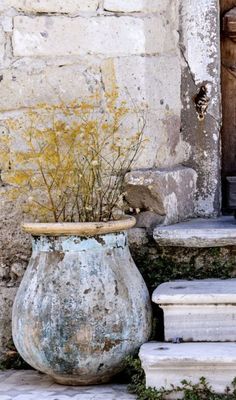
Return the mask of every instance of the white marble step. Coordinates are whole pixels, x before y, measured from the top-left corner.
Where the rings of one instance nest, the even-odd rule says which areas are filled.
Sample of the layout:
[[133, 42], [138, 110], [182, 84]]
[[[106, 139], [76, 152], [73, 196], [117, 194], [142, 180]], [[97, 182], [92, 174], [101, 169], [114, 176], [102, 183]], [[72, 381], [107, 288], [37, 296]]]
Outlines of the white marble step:
[[164, 319], [165, 341], [172, 341], [176, 338], [181, 338], [185, 342], [193, 342], [204, 341], [221, 342], [236, 341], [236, 279], [229, 279], [225, 280], [207, 280], [185, 281], [177, 281], [165, 283], [159, 286], [154, 292], [152, 298], [153, 302], [159, 305], [164, 310]]
[[[196, 385], [201, 377], [205, 377], [216, 393], [224, 393], [226, 387], [231, 387], [231, 384], [235, 377], [236, 373], [236, 343], [184, 343], [176, 344], [170, 343], [150, 342], [143, 345], [140, 350], [139, 354], [146, 377], [146, 386], [159, 389], [163, 387], [167, 390], [171, 390], [171, 385], [179, 386], [183, 380], [190, 381]], [[173, 394], [167, 399], [181, 398]]]

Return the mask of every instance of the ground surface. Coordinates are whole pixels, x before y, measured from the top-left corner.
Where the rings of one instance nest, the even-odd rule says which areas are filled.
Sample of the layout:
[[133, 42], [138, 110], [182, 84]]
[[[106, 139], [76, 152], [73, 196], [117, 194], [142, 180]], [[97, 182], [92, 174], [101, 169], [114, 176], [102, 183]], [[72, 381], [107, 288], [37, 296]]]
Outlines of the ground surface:
[[120, 385], [114, 384], [85, 387], [68, 387], [55, 384], [49, 377], [34, 371], [15, 371], [11, 370], [4, 372], [0, 372], [0, 400], [59, 400], [71, 400], [69, 399], [78, 400], [135, 400], [135, 396], [128, 394], [125, 385]]

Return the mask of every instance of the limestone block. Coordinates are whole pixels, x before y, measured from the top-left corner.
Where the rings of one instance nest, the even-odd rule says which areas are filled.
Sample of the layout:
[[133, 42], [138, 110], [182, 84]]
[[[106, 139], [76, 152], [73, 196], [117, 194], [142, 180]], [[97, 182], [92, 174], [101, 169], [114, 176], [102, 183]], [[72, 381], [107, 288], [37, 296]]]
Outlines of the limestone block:
[[[205, 377], [215, 393], [224, 393], [227, 387], [232, 388], [231, 384], [235, 377], [236, 361], [236, 343], [186, 343], [174, 344], [168, 343], [150, 342], [142, 346], [139, 354], [146, 377], [146, 387], [154, 387], [158, 389], [163, 388], [170, 390], [172, 385], [179, 386], [183, 380], [191, 381], [194, 385], [198, 383], [201, 377]], [[167, 398], [170, 400], [182, 398], [180, 393], [173, 393]]]
[[181, 75], [180, 60], [178, 54], [164, 54], [160, 56], [146, 57], [137, 56], [114, 58], [108, 58], [102, 62], [102, 78], [107, 92], [118, 86], [120, 95], [124, 98], [130, 108], [134, 108], [134, 103], [137, 110], [147, 109], [144, 113], [146, 120], [146, 142], [143, 150], [138, 159], [137, 168], [147, 168], [151, 166], [169, 167], [183, 162], [188, 159], [189, 149], [181, 139], [180, 128], [181, 103], [180, 98]]
[[0, 353], [6, 351], [6, 347], [7, 345], [11, 340], [11, 319], [12, 307], [13, 303], [17, 290], [17, 288], [11, 287], [9, 288], [0, 286]]
[[186, 281], [178, 281], [165, 283], [161, 285], [154, 291], [152, 299], [154, 303], [158, 304], [164, 311], [164, 318], [165, 340], [170, 341], [179, 338], [186, 342], [197, 342], [199, 341], [218, 342], [236, 341], [236, 279], [228, 280], [212, 280]]
[[117, 12], [140, 12], [144, 11], [149, 12], [158, 12], [169, 11], [173, 2], [169, 0], [128, 0], [130, 1], [124, 0], [104, 0], [104, 9], [108, 11]]
[[120, 17], [104, 17], [84, 18], [78, 17], [73, 19], [65, 17], [34, 17], [18, 16], [14, 18], [13, 45], [14, 56], [65, 56], [93, 54], [99, 54], [109, 56], [140, 54], [153, 54], [165, 51], [170, 51], [176, 48], [176, 43], [166, 30], [166, 21], [162, 16], [158, 16], [147, 18], [136, 18], [128, 16]]
[[98, 0], [50, 0], [7, 0], [8, 7], [13, 7], [21, 11], [29, 12], [62, 13], [74, 13], [82, 11], [96, 11], [98, 7]]
[[4, 70], [1, 72], [2, 78], [0, 85], [1, 92], [0, 107], [0, 111], [13, 110], [24, 107], [29, 107], [38, 103], [43, 102], [51, 103], [60, 102], [61, 100], [68, 101], [85, 98], [98, 89], [98, 81], [99, 71], [98, 67], [81, 63], [81, 65], [77, 65], [58, 67], [46, 67], [40, 71], [30, 71], [22, 69]]
[[144, 148], [138, 159], [138, 168], [147, 168], [151, 166], [169, 167], [184, 162], [188, 157], [188, 150], [181, 138], [180, 131], [180, 124], [181, 104], [180, 97], [181, 75], [180, 60], [178, 54], [165, 54], [160, 56], [146, 57], [137, 56], [114, 58], [108, 58], [102, 62], [102, 78], [107, 92], [118, 86], [120, 95], [124, 98], [130, 108], [133, 109], [135, 104], [137, 110], [147, 109], [144, 113], [146, 120], [146, 130], [148, 140], [145, 144]]
[[[134, 165], [134, 169], [139, 169], [143, 168], [147, 169], [154, 168], [163, 168], [168, 169], [185, 161], [187, 158], [188, 151], [185, 147], [185, 142], [182, 141], [179, 128], [180, 126], [180, 117], [176, 115], [170, 115], [165, 118], [161, 119], [157, 112], [152, 112], [148, 109], [146, 113], [144, 113], [145, 121], [146, 125], [144, 131], [142, 150], [138, 156]], [[133, 124], [135, 124], [135, 115]]]
[[236, 240], [236, 223], [234, 218], [229, 216], [217, 217], [219, 218], [205, 219], [197, 218], [195, 219], [166, 227], [157, 227], [154, 232], [154, 238], [159, 246], [177, 246], [193, 248], [205, 248], [229, 246], [235, 246]]
[[186, 218], [193, 214], [194, 210], [194, 195], [196, 183], [196, 175], [195, 171], [189, 168], [181, 167], [176, 167], [172, 169], [154, 170], [138, 170], [130, 172], [126, 177], [126, 198], [130, 207], [137, 208], [143, 211], [152, 211], [160, 215], [164, 215], [165, 217], [164, 223], [166, 224]]
[[180, 87], [181, 83], [181, 70], [180, 59], [177, 53], [148, 57], [137, 56], [117, 58], [110, 58], [103, 61], [102, 68], [103, 80], [106, 88], [110, 88], [115, 85], [119, 87], [120, 91], [126, 98], [130, 105], [135, 101], [136, 104], [145, 103], [148, 107], [149, 111], [153, 111], [158, 112], [160, 119], [167, 119], [169, 115], [173, 114], [179, 116], [181, 112]]

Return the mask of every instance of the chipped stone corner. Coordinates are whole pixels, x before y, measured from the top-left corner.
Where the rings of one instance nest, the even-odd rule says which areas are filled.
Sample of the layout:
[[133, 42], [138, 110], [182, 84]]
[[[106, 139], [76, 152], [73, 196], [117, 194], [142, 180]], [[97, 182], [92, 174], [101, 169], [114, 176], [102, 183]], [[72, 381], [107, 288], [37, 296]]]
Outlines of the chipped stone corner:
[[[193, 169], [180, 166], [167, 169], [137, 170], [129, 173], [126, 178], [126, 201], [131, 208], [141, 211], [141, 217], [146, 213], [146, 217], [151, 221], [156, 218], [156, 222], [166, 225], [180, 221], [194, 216], [194, 199], [196, 188], [197, 174]], [[146, 227], [143, 221], [143, 225], [138, 224], [138, 227]]]

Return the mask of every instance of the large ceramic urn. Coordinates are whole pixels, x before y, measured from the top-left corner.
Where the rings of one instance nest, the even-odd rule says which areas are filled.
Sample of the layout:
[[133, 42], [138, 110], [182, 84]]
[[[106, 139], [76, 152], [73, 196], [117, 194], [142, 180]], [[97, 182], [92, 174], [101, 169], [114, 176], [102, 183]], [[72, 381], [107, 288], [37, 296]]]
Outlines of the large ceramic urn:
[[123, 361], [126, 356], [135, 352], [141, 345], [149, 339], [151, 328], [151, 307], [147, 288], [130, 254], [127, 241], [127, 229], [133, 226], [135, 221], [132, 217], [125, 220], [105, 223], [63, 224], [24, 224], [24, 230], [31, 233], [33, 249], [31, 259], [18, 291], [13, 308], [13, 337], [16, 348], [25, 361], [36, 369], [53, 377], [57, 383], [71, 385], [85, 385], [106, 382], [123, 368]]

